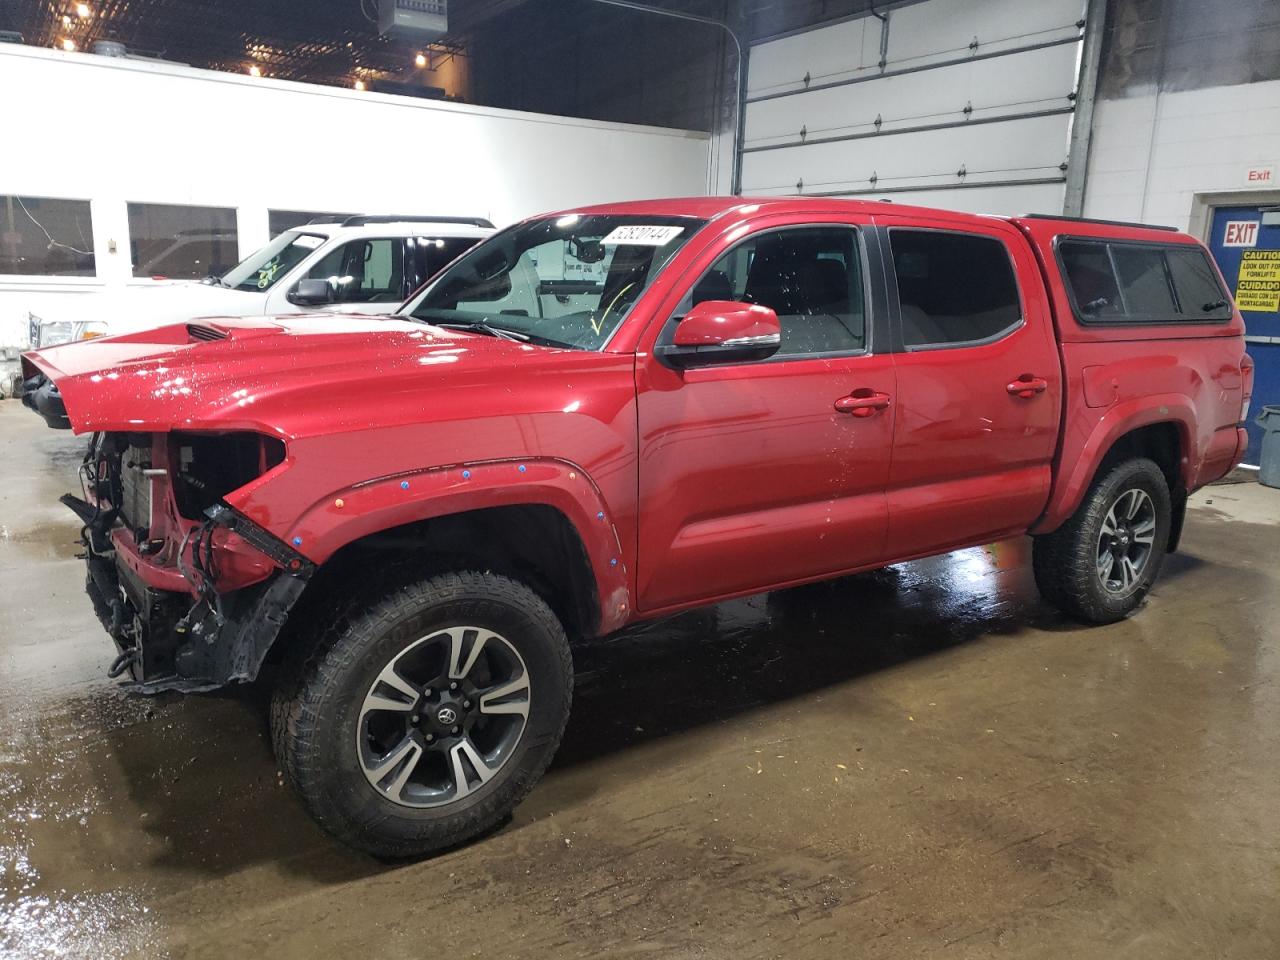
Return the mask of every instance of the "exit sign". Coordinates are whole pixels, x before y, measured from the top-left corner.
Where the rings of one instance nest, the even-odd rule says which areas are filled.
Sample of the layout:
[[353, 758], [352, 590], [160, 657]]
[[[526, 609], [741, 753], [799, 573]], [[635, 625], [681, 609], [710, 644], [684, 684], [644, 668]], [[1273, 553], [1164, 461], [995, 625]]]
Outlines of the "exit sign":
[[1248, 221], [1228, 221], [1225, 226], [1223, 241], [1223, 247], [1252, 247], [1256, 246], [1259, 222], [1255, 220]]
[[1248, 168], [1245, 173], [1244, 182], [1246, 186], [1261, 188], [1276, 186], [1277, 181], [1275, 166], [1257, 166]]

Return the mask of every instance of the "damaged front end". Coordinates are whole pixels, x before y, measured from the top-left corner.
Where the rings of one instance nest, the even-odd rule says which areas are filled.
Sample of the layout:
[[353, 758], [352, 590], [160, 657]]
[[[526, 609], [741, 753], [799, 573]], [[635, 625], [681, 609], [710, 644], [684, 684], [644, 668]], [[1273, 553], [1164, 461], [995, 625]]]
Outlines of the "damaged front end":
[[224, 502], [225, 495], [257, 479], [284, 461], [284, 446], [280, 440], [248, 431], [217, 433], [95, 433], [79, 473], [84, 497], [64, 496], [61, 500], [80, 517], [87, 565], [87, 593], [119, 652], [109, 675], [130, 677], [130, 685], [144, 692], [209, 690], [234, 681], [252, 681], [315, 567], [305, 557]]

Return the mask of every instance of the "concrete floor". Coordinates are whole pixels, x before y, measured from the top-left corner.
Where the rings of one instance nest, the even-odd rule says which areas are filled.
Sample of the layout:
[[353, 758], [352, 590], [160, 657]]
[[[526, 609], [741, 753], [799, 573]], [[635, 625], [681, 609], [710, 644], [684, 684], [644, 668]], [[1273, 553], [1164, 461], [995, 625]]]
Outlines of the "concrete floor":
[[1011, 541], [834, 583], [738, 601], [626, 632], [579, 648], [575, 710], [559, 760], [507, 827], [470, 847], [415, 865], [386, 865], [343, 849], [314, 827], [280, 781], [266, 738], [263, 690], [149, 700], [123, 695], [103, 676], [112, 651], [82, 592], [73, 518], [55, 499], [72, 486], [83, 443], [6, 401], [0, 414], [0, 957], [236, 957], [269, 949], [273, 960], [335, 956], [720, 957], [957, 957], [1280, 957], [1280, 493], [1251, 483], [1213, 487], [1194, 497], [1184, 542], [1140, 615], [1116, 626], [1083, 630], [1040, 604], [1030, 582], [1027, 541]]

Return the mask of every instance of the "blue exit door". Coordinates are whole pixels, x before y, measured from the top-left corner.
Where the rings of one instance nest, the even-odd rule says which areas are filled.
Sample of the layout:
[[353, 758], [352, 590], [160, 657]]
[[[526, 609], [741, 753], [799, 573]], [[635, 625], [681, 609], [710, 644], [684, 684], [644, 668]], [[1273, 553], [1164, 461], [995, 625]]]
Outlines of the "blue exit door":
[[1249, 447], [1245, 463], [1258, 464], [1262, 432], [1252, 421], [1264, 405], [1280, 403], [1280, 209], [1273, 206], [1216, 207], [1209, 246], [1245, 319], [1247, 349], [1255, 364], [1255, 381], [1248, 425]]

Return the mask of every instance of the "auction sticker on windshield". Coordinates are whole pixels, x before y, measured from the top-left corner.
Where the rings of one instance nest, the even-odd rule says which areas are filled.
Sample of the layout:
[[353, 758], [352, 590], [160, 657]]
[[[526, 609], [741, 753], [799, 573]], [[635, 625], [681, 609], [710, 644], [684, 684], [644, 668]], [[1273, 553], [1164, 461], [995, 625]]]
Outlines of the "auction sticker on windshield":
[[678, 226], [638, 225], [622, 225], [617, 227], [599, 242], [603, 245], [642, 245], [663, 246], [682, 232], [685, 228]]

